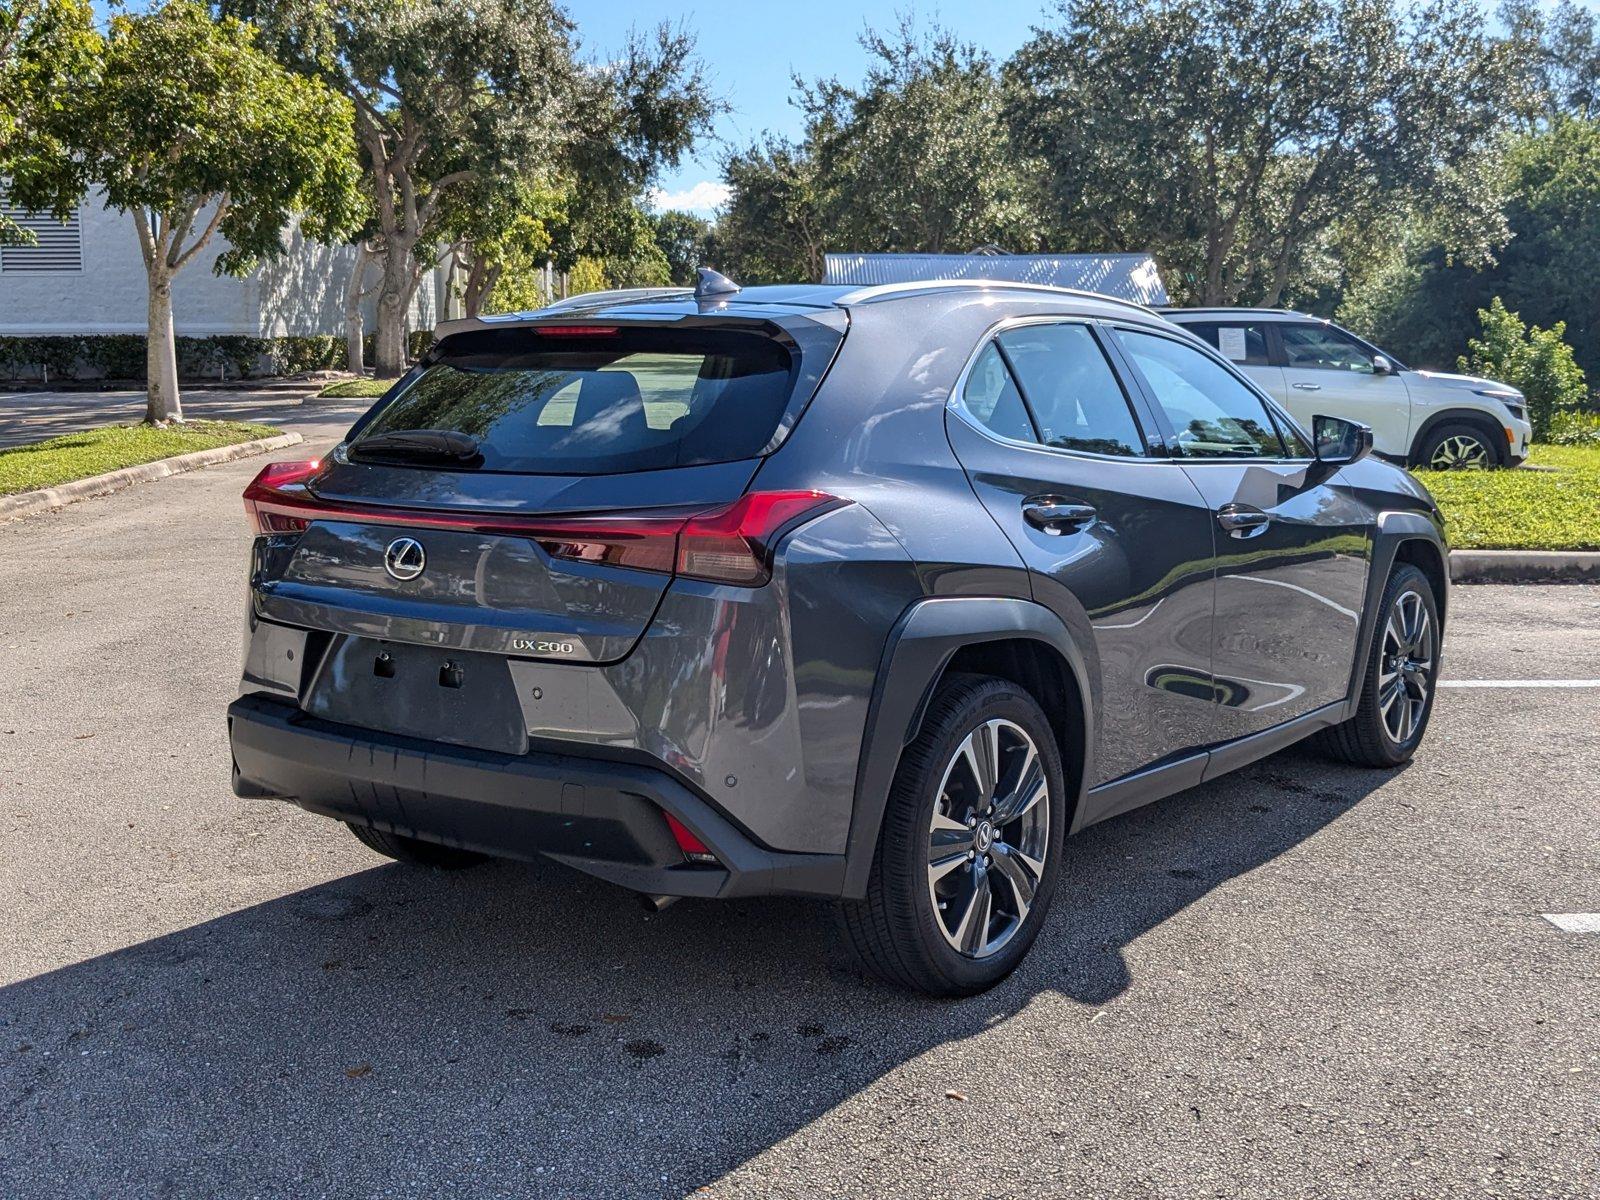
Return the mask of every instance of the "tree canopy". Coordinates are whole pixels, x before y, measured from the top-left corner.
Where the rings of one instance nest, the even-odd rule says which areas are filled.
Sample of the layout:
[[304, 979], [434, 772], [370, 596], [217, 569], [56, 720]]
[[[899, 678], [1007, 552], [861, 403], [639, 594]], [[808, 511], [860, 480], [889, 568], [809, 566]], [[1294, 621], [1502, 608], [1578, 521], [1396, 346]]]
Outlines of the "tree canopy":
[[[31, 208], [64, 217], [80, 198], [84, 188], [83, 172], [56, 134], [55, 111], [92, 83], [99, 66], [100, 39], [94, 28], [93, 10], [87, 0], [3, 0], [0, 4], [0, 179], [10, 180], [12, 194]], [[30, 241], [29, 234], [0, 214], [0, 244]]]
[[1459, 250], [1480, 257], [1499, 234], [1497, 198], [1473, 164], [1491, 150], [1518, 78], [1507, 45], [1485, 34], [1479, 10], [1459, 0], [1436, 0], [1403, 12], [1393, 0], [1064, 0], [1057, 25], [1038, 32], [1007, 66], [1011, 124], [1018, 143], [1045, 164], [1053, 225], [1079, 249], [1151, 250], [1170, 271], [1176, 292], [1201, 303], [1276, 303], [1313, 269], [1327, 232], [1340, 222], [1370, 224], [1423, 205], [1448, 213]]
[[688, 34], [665, 27], [635, 38], [603, 67], [580, 62], [572, 22], [551, 0], [482, 0], [467, 7], [448, 0], [227, 0], [229, 8], [258, 21], [281, 60], [324, 80], [354, 103], [357, 135], [383, 253], [384, 277], [378, 291], [377, 370], [384, 376], [403, 370], [405, 313], [434, 252], [448, 243], [451, 192], [531, 185], [551, 187], [572, 179], [601, 202], [639, 194], [661, 165], [677, 161], [714, 109]]
[[180, 417], [171, 322], [172, 279], [219, 235], [227, 240], [215, 270], [239, 275], [283, 249], [285, 227], [298, 216], [311, 236], [337, 238], [357, 215], [349, 104], [311, 79], [287, 71], [256, 47], [255, 28], [234, 19], [217, 20], [191, 0], [173, 0], [147, 13], [115, 15], [98, 53], [93, 77], [36, 114], [30, 135], [35, 149], [13, 184], [14, 196], [25, 208], [46, 208], [92, 183], [108, 207], [133, 217], [149, 285], [150, 421]]

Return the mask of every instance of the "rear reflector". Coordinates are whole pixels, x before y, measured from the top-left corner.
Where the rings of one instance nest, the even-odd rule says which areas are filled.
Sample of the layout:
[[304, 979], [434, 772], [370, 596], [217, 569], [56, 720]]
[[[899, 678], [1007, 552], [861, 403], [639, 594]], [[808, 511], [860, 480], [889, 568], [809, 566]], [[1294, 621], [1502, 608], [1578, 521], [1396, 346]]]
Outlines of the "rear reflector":
[[554, 559], [622, 567], [746, 587], [760, 586], [769, 580], [773, 546], [784, 533], [801, 522], [847, 502], [817, 491], [749, 493], [728, 506], [694, 515], [557, 518], [464, 512], [418, 511], [321, 500], [305, 486], [320, 468], [319, 462], [269, 464], [243, 493], [246, 510], [257, 536], [305, 531], [311, 521], [325, 519], [523, 537], [536, 542]]
[[662, 810], [670, 830], [679, 848], [690, 861], [716, 863], [716, 859], [707, 846], [672, 814]]

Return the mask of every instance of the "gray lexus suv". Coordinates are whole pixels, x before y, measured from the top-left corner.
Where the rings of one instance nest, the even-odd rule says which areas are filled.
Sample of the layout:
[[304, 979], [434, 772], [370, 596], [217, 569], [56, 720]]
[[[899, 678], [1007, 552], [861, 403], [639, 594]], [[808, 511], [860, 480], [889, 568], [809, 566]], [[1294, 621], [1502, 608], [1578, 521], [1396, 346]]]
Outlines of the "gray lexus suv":
[[792, 894], [836, 899], [848, 941], [872, 971], [910, 988], [951, 996], [988, 988], [1017, 966], [1045, 922], [1069, 833], [1249, 763], [1313, 734], [1342, 761], [1392, 768], [1415, 752], [1433, 705], [1447, 595], [1446, 549], [1439, 512], [1419, 482], [1372, 456], [1365, 427], [1321, 416], [1304, 429], [1207, 344], [1140, 306], [1054, 288], [942, 281], [872, 287], [738, 287], [708, 271], [696, 290], [600, 294], [534, 313], [454, 322], [324, 461], [269, 465], [244, 493], [252, 528], [248, 646], [239, 697], [228, 710], [236, 794], [283, 799], [345, 823], [364, 844], [399, 861], [438, 867], [543, 854], [664, 903], [670, 898]]

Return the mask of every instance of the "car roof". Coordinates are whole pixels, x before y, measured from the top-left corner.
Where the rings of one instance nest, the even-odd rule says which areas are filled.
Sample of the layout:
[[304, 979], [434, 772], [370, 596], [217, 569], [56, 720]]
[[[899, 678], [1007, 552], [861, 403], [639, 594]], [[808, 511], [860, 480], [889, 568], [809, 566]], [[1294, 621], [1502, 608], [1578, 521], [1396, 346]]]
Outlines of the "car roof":
[[440, 322], [434, 331], [439, 338], [470, 329], [501, 327], [562, 317], [593, 319], [634, 318], [669, 318], [716, 313], [723, 315], [773, 319], [808, 317], [830, 323], [826, 314], [947, 294], [953, 302], [977, 293], [993, 299], [1014, 299], [1037, 311], [1041, 300], [1058, 299], [1060, 309], [1080, 315], [1158, 318], [1157, 312], [1134, 302], [1066, 288], [992, 280], [921, 280], [868, 286], [812, 284], [757, 285], [699, 300], [690, 288], [629, 289], [573, 296], [538, 310]]

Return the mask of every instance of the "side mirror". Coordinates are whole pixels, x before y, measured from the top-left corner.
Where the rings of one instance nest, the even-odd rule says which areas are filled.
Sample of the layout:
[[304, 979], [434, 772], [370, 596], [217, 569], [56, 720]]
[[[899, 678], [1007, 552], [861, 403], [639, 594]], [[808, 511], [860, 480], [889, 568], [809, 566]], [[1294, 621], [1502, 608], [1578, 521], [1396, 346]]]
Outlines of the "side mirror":
[[1373, 373], [1377, 375], [1388, 375], [1397, 373], [1393, 363], [1383, 355], [1375, 355], [1372, 361]]
[[1373, 434], [1370, 426], [1337, 417], [1318, 415], [1313, 417], [1313, 431], [1317, 460], [1328, 465], [1341, 465], [1356, 462], [1370, 454], [1373, 447]]

